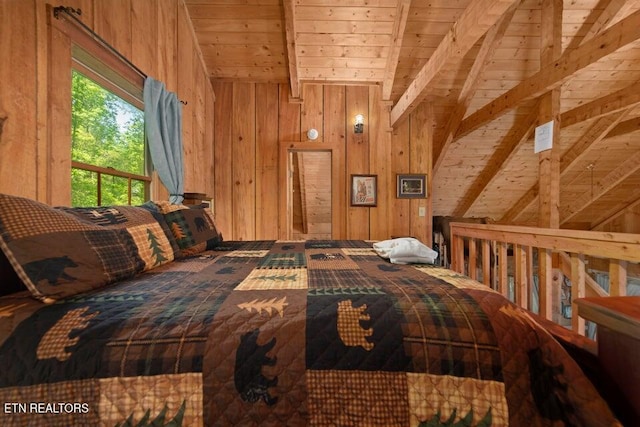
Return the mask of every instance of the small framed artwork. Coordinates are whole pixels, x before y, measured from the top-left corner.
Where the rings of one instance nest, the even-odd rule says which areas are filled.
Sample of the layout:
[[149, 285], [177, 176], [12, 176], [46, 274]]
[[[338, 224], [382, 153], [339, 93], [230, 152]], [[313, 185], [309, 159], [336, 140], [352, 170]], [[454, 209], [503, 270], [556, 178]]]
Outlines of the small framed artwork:
[[426, 174], [397, 174], [397, 198], [426, 198]]
[[377, 175], [351, 175], [351, 206], [362, 206], [366, 207], [377, 206]]

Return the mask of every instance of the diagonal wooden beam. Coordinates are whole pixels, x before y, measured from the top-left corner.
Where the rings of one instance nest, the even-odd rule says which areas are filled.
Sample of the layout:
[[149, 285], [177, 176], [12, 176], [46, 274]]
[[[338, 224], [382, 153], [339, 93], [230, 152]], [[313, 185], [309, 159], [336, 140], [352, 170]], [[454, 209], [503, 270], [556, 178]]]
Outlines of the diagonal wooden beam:
[[300, 98], [300, 84], [297, 66], [298, 66], [296, 40], [295, 15], [295, 0], [284, 0], [284, 17], [286, 40], [286, 45], [288, 61], [289, 75], [292, 98]]
[[608, 26], [612, 23], [613, 19], [618, 15], [625, 4], [626, 0], [600, 0], [595, 8], [591, 12], [589, 16], [585, 19], [580, 28], [567, 46], [566, 50], [572, 50], [576, 48], [604, 30]]
[[620, 209], [616, 209], [614, 213], [608, 213], [596, 221], [596, 224], [591, 227], [591, 230], [595, 230], [607, 223], [613, 220], [623, 214], [627, 211], [635, 208], [640, 206], [640, 197]]
[[453, 141], [454, 136], [463, 119], [481, 81], [480, 77], [483, 71], [490, 62], [494, 52], [500, 44], [505, 33], [520, 2], [520, 0], [512, 5], [493, 27], [486, 34], [480, 49], [469, 72], [458, 97], [457, 103], [453, 112], [449, 117], [446, 129], [443, 143], [438, 146], [441, 148], [434, 147], [433, 157], [435, 160], [432, 170], [432, 175], [436, 174], [447, 152]]
[[580, 44], [584, 44], [588, 40], [600, 33], [612, 22], [621, 10], [627, 1], [625, 0], [608, 0], [608, 3], [602, 12], [592, 24]]
[[640, 38], [640, 9], [605, 30], [597, 36], [586, 42], [574, 50], [563, 54], [560, 59], [551, 66], [544, 67], [538, 72], [472, 114], [463, 121], [456, 135], [456, 139], [467, 135], [485, 124], [498, 118], [524, 101], [537, 97], [550, 90], [559, 86], [577, 72]]
[[[599, 119], [585, 132], [571, 148], [564, 153], [560, 160], [560, 177], [562, 177], [571, 166], [587, 151], [596, 143], [603, 139], [626, 115], [628, 111], [621, 115], [612, 114]], [[512, 222], [537, 199], [539, 192], [538, 184], [536, 182], [500, 220], [500, 222]]]
[[535, 126], [538, 113], [538, 105], [535, 105], [531, 112], [520, 120], [502, 139], [484, 168], [459, 202], [452, 215], [456, 217], [464, 217], [467, 212], [483, 191], [495, 178], [504, 165], [510, 161], [519, 147], [527, 141]]
[[566, 223], [578, 214], [588, 208], [591, 204], [599, 199], [630, 176], [640, 170], [640, 150], [626, 160], [603, 178], [593, 190], [593, 196], [589, 190], [581, 195], [578, 200], [574, 201], [571, 206], [565, 207], [562, 211], [561, 223]]
[[625, 135], [632, 132], [640, 131], [640, 117], [635, 117], [635, 118], [620, 122], [616, 127], [612, 129], [607, 136], [607, 138], [610, 138], [622, 135]]
[[624, 119], [626, 118], [630, 110], [627, 110], [621, 114], [613, 114], [600, 118], [583, 134], [581, 138], [567, 150], [566, 150], [561, 159], [561, 172], [565, 172], [587, 151], [596, 143], [600, 141], [606, 137], [608, 133]]
[[402, 45], [407, 20], [411, 3], [411, 0], [399, 0], [397, 6], [397, 7], [391, 41], [390, 51], [387, 60], [382, 86], [382, 90], [383, 100], [390, 100], [397, 67]]
[[562, 128], [594, 118], [603, 116], [615, 112], [625, 110], [636, 105], [640, 104], [640, 81], [638, 81], [620, 90], [587, 103], [565, 112], [561, 114], [561, 126]]
[[408, 116], [428, 95], [431, 84], [450, 66], [459, 62], [475, 44], [500, 18], [516, 0], [475, 0], [469, 4], [458, 20], [449, 31], [427, 62], [421, 69], [392, 109], [390, 116], [390, 123], [392, 127]]

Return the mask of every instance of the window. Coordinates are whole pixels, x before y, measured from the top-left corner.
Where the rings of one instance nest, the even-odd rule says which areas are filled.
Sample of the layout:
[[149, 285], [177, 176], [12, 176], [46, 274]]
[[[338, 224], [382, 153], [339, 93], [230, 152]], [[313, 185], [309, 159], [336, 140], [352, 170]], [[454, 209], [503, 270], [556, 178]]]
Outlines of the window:
[[72, 173], [71, 180], [72, 206], [79, 206], [143, 204], [149, 198], [150, 179], [146, 160], [147, 152], [144, 134], [144, 119], [141, 84], [135, 84], [123, 78], [115, 71], [78, 46], [73, 46], [72, 51], [73, 60], [72, 81], [72, 125], [71, 129], [72, 149]]

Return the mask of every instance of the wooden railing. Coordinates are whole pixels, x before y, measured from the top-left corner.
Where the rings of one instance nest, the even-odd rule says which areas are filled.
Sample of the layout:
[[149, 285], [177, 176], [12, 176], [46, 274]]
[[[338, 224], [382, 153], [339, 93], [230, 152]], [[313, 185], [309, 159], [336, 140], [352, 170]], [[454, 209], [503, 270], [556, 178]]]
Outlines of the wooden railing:
[[[560, 302], [560, 283], [554, 283], [554, 257], [556, 271], [566, 274], [571, 279], [571, 328], [584, 335], [584, 320], [580, 318], [575, 300], [587, 296], [626, 296], [627, 272], [628, 263], [640, 263], [640, 234], [615, 233], [464, 223], [451, 223], [451, 266], [453, 270], [478, 280], [509, 297], [508, 280], [510, 269], [515, 285], [512, 297], [515, 303], [526, 309], [531, 309], [529, 298], [534, 274], [538, 276], [539, 315], [553, 321]], [[609, 264], [610, 292], [606, 292], [586, 273], [585, 256], [607, 259]], [[482, 277], [477, 277], [477, 266], [481, 267]], [[510, 247], [512, 255], [511, 262], [507, 253]], [[465, 263], [465, 248], [469, 249]], [[534, 252], [538, 254], [534, 264]]]

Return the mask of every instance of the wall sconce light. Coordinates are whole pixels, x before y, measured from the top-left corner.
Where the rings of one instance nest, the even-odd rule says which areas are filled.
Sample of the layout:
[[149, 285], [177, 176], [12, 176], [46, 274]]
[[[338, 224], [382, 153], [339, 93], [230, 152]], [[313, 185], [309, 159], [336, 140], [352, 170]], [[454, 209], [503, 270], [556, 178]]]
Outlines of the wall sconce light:
[[356, 134], [363, 133], [364, 127], [364, 117], [361, 113], [355, 116], [354, 134], [355, 132]]

